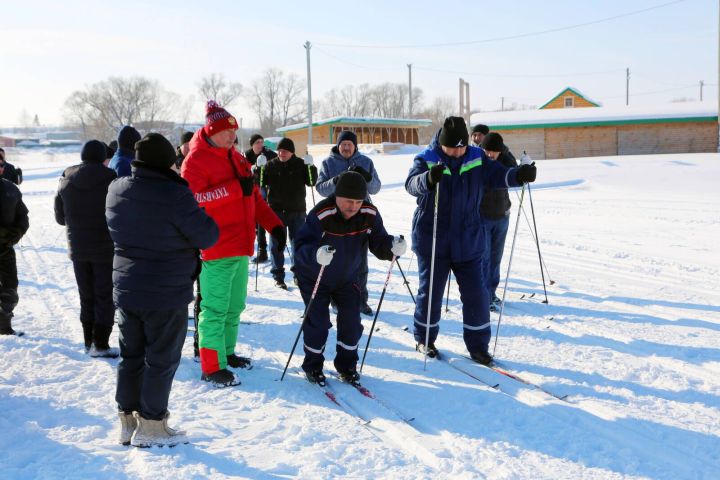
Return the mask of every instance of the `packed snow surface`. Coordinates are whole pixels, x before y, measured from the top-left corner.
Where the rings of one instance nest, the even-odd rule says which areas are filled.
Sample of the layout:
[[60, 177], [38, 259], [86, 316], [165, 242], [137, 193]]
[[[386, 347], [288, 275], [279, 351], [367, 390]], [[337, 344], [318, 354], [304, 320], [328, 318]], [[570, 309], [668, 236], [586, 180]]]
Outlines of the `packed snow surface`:
[[[0, 478], [384, 478], [611, 479], [619, 478], [720, 479], [720, 214], [720, 155], [710, 154], [601, 157], [537, 162], [538, 176], [531, 193], [545, 270], [546, 303], [537, 249], [531, 234], [532, 210], [526, 190], [521, 215], [496, 354], [507, 369], [564, 400], [464, 361], [460, 295], [453, 280], [437, 346], [461, 369], [501, 384], [497, 390], [442, 362], [429, 359], [426, 371], [410, 334], [402, 329], [412, 324], [413, 302], [397, 268], [393, 268], [361, 380], [378, 400], [373, 400], [329, 377], [342, 409], [298, 374], [302, 353], [299, 347], [284, 382], [278, 381], [298, 329], [303, 305], [296, 287], [287, 292], [275, 288], [267, 266], [259, 268], [257, 292], [251, 268], [247, 311], [243, 312], [237, 352], [254, 358], [255, 369], [239, 372], [241, 387], [216, 391], [200, 380], [200, 368], [192, 359], [192, 331], [188, 335], [170, 399], [170, 424], [187, 430], [192, 443], [174, 448], [137, 449], [116, 444], [118, 424], [114, 400], [116, 360], [91, 359], [83, 352], [78, 296], [63, 229], [53, 221], [53, 199], [62, 169], [79, 161], [79, 154], [10, 151], [7, 160], [24, 169], [25, 181], [21, 187], [31, 218], [31, 229], [16, 248], [20, 285], [14, 327], [26, 331], [25, 337], [0, 337]], [[404, 180], [413, 158], [412, 154], [373, 156], [384, 188], [374, 197], [390, 233], [409, 236], [415, 200], [404, 191]], [[389, 264], [371, 257], [369, 283], [371, 307], [377, 307]], [[520, 190], [510, 192], [513, 208], [502, 270], [502, 288], [518, 213]], [[418, 265], [409, 252], [400, 262], [415, 295]], [[326, 372], [333, 372], [334, 328], [328, 342]], [[364, 349], [372, 318], [365, 317]], [[499, 316], [493, 314], [493, 341]]]

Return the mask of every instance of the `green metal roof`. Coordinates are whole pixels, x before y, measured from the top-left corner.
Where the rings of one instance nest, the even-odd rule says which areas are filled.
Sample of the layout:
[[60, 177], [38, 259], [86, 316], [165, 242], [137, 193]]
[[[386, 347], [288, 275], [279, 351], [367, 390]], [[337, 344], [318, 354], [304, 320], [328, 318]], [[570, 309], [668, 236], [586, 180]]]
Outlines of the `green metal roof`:
[[[384, 118], [362, 117], [334, 117], [329, 119], [314, 121], [312, 124], [313, 127], [317, 126], [342, 124], [363, 126], [364, 125], [391, 126], [405, 126], [410, 127], [414, 126], [418, 127], [429, 126], [433, 123], [428, 119], [398, 119]], [[282, 133], [308, 128], [307, 122], [277, 128], [275, 132]]]

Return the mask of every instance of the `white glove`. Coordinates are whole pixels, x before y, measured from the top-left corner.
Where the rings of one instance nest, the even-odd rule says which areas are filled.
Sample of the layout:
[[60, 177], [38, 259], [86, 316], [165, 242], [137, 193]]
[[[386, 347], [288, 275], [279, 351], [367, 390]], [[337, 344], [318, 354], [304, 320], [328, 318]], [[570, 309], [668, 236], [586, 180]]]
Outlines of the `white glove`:
[[304, 160], [304, 164], [308, 166], [312, 166], [314, 162], [313, 158], [310, 154], [306, 154], [303, 159]]
[[324, 246], [319, 247], [316, 254], [316, 259], [319, 264], [323, 266], [326, 266], [330, 264], [333, 258], [335, 252], [335, 248], [331, 246], [327, 245], [322, 245]]
[[520, 158], [520, 165], [529, 164], [531, 164], [533, 161], [531, 157], [524, 151]]
[[256, 166], [261, 168], [266, 166], [267, 162], [267, 159], [265, 155], [263, 154], [262, 154], [256, 158]]
[[407, 243], [402, 235], [401, 236], [397, 236], [393, 238], [391, 250], [393, 254], [397, 257], [401, 256], [406, 252], [407, 248]]

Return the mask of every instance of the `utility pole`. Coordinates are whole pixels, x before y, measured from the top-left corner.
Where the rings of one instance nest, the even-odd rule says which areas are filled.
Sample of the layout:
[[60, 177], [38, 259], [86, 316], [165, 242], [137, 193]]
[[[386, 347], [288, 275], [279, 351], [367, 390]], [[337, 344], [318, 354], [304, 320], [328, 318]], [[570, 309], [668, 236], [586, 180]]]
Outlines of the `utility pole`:
[[461, 77], [459, 80], [459, 116], [464, 117], [468, 122], [470, 116], [469, 93], [469, 83], [464, 81]]
[[629, 87], [630, 75], [629, 68], [626, 68], [626, 106], [629, 105]]
[[464, 115], [467, 123], [469, 124], [470, 118], [470, 98], [469, 83], [465, 81], [465, 100], [466, 114]]
[[501, 111], [504, 111], [504, 97], [505, 96], [501, 97]]
[[311, 145], [313, 140], [312, 135], [312, 104], [311, 71], [310, 53], [311, 47], [311, 43], [307, 40], [303, 47], [306, 49], [307, 67], [307, 86], [308, 108], [307, 119], [308, 117], [308, 138], [307, 149]]
[[[718, 83], [717, 81], [718, 89], [718, 99], [717, 97], [718, 105], [718, 128], [719, 126], [718, 133], [718, 142], [717, 151], [720, 152], [720, 50], [718, 50]], [[720, 6], [718, 9], [718, 45], [720, 48]], [[720, 0], [718, 3], [720, 4]]]
[[700, 94], [699, 99], [700, 97], [700, 102], [704, 101], [703, 100], [703, 93], [704, 81], [701, 80], [699, 83], [700, 85]]
[[461, 77], [459, 80], [459, 116], [463, 116], [464, 112], [464, 89], [463, 87], [464, 81]]
[[409, 97], [408, 116], [410, 118], [412, 118], [413, 112], [413, 108], [412, 87], [412, 64], [407, 64], [409, 77], [409, 89], [408, 93]]

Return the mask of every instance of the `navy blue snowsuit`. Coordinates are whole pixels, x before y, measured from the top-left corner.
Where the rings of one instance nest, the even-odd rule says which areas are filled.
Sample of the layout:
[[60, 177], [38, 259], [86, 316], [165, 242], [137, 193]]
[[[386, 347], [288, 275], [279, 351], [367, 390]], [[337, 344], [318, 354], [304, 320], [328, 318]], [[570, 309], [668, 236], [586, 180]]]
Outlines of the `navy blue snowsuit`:
[[362, 253], [368, 249], [380, 260], [391, 260], [393, 256], [391, 249], [393, 237], [386, 232], [380, 214], [375, 206], [365, 201], [357, 214], [346, 221], [337, 207], [335, 196], [333, 195], [318, 203], [308, 214], [304, 225], [300, 228], [294, 243], [295, 270], [304, 302], [308, 304], [321, 267], [316, 260], [316, 252], [321, 245], [330, 245], [336, 248], [332, 262], [324, 269], [319, 287], [303, 328], [305, 358], [302, 368], [307, 372], [322, 369], [324, 360], [323, 354], [331, 322], [328, 308], [332, 297], [338, 308], [337, 321], [337, 340], [335, 366], [338, 371], [346, 371], [355, 367], [358, 359], [358, 345], [363, 329], [360, 320], [361, 293], [358, 281], [362, 263]]
[[516, 169], [508, 169], [499, 163], [489, 160], [482, 149], [469, 146], [462, 157], [455, 158], [444, 155], [438, 141], [438, 132], [429, 146], [416, 157], [405, 183], [406, 191], [418, 199], [412, 222], [412, 247], [417, 257], [420, 281], [414, 318], [414, 333], [417, 343], [425, 343], [433, 236], [434, 208], [436, 188], [428, 188], [429, 169], [436, 164], [444, 164], [445, 170], [439, 185], [438, 221], [431, 309], [429, 342], [433, 344], [438, 334], [443, 294], [450, 270], [456, 275], [463, 307], [464, 341], [469, 352], [487, 352], [491, 335], [489, 313], [489, 301], [483, 271], [483, 259], [487, 252], [487, 242], [480, 207], [485, 188], [505, 188], [519, 185], [516, 179]]

